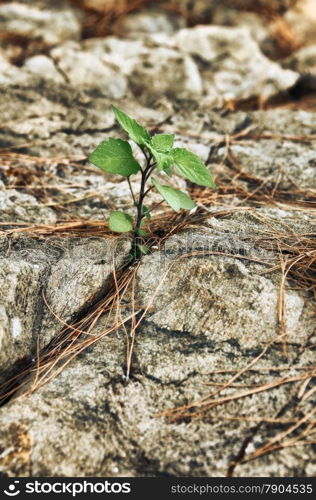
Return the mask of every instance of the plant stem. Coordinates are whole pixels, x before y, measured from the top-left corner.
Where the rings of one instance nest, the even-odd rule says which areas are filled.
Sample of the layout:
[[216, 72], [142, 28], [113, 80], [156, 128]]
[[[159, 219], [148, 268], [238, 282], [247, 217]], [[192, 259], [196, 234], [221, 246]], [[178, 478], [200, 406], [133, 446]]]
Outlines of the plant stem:
[[141, 258], [142, 253], [139, 247], [142, 243], [142, 238], [139, 234], [139, 228], [140, 230], [142, 220], [144, 216], [143, 211], [143, 203], [146, 196], [150, 189], [146, 189], [146, 182], [153, 169], [155, 165], [151, 164], [152, 157], [151, 155], [147, 156], [143, 150], [144, 155], [146, 159], [146, 167], [142, 171], [141, 178], [141, 182], [139, 195], [138, 202], [133, 201], [136, 205], [137, 212], [133, 235], [131, 251], [137, 261]]
[[151, 186], [145, 191], [144, 196], [144, 197], [148, 195], [147, 194], [153, 189], [153, 186]]
[[132, 187], [130, 179], [130, 177], [127, 177], [127, 179], [129, 187], [133, 200], [135, 206], [137, 205], [134, 193]]

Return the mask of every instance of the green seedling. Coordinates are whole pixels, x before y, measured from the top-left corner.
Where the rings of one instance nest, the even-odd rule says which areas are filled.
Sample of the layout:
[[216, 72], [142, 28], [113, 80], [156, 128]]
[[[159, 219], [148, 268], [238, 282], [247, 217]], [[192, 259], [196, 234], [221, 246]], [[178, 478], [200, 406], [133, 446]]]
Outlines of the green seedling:
[[[157, 173], [165, 175], [168, 180], [176, 172], [192, 182], [202, 186], [216, 188], [215, 184], [209, 171], [198, 156], [184, 148], [174, 148], [174, 135], [168, 134], [158, 134], [152, 135], [136, 121], [114, 106], [112, 108], [117, 121], [127, 134], [131, 140], [135, 142], [142, 152], [145, 160], [142, 165], [135, 159], [129, 142], [119, 139], [110, 138], [106, 141], [102, 142], [89, 157], [89, 161], [101, 169], [107, 172], [120, 175], [127, 178], [136, 213], [135, 218], [121, 211], [112, 212], [109, 219], [109, 226], [112, 231], [120, 233], [132, 232], [132, 244], [131, 255], [138, 260], [149, 251], [144, 241], [147, 235], [143, 225], [145, 219], [151, 219], [151, 211], [144, 203], [146, 197], [152, 189], [156, 189], [173, 210], [178, 211], [182, 209], [190, 210], [195, 207], [194, 201], [185, 193], [166, 184], [161, 184], [152, 174]], [[135, 197], [130, 179], [133, 174], [140, 174], [139, 194]]]

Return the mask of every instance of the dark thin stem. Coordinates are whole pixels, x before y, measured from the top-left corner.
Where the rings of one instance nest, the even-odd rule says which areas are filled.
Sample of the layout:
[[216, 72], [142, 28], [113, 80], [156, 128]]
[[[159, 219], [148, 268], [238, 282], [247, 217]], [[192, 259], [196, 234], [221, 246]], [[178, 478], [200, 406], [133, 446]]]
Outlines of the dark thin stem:
[[146, 182], [150, 176], [157, 165], [157, 164], [155, 161], [154, 163], [149, 165], [147, 174], [146, 175]]
[[147, 166], [148, 165], [149, 159], [148, 155], [147, 154], [146, 149], [143, 147], [141, 147], [141, 149], [146, 161]]
[[146, 190], [146, 182], [155, 165], [151, 163], [152, 158], [151, 154], [147, 155], [143, 149], [143, 153], [146, 159], [146, 164], [145, 168], [141, 172], [141, 183], [138, 201], [136, 203], [137, 211], [132, 243], [132, 252], [135, 256], [136, 260], [139, 260], [142, 254], [139, 247], [142, 243], [142, 238], [139, 234], [139, 228], [140, 230], [142, 220], [144, 216], [143, 211], [143, 205], [144, 199], [147, 194], [151, 188]]
[[145, 197], [153, 188], [153, 186], [151, 186], [145, 191], [144, 196]]

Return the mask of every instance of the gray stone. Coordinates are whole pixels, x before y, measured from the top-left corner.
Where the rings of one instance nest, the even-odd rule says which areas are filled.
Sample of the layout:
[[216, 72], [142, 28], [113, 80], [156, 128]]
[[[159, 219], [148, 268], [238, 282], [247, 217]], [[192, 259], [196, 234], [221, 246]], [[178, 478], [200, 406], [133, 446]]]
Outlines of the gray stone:
[[0, 185], [0, 222], [30, 222], [32, 221], [38, 223], [52, 223], [56, 222], [56, 215], [52, 209], [44, 206], [39, 205], [35, 197], [28, 194], [26, 194], [14, 189], [1, 189]]
[[[226, 222], [209, 221], [209, 229], [205, 228], [200, 232], [176, 235], [168, 239], [162, 252], [145, 258], [138, 274], [139, 280], [138, 287], [142, 302], [146, 304], [157, 287], [158, 291], [148, 319], [161, 328], [167, 328], [177, 331], [188, 331], [194, 336], [203, 336], [211, 341], [216, 341], [219, 334], [224, 341], [235, 338], [238, 331], [238, 341], [241, 346], [257, 346], [258, 337], [272, 340], [277, 334], [277, 307], [279, 295], [279, 282], [265, 276], [262, 265], [221, 257], [216, 254], [227, 253], [245, 255], [272, 265], [275, 258], [274, 252], [263, 253], [251, 243], [255, 235], [259, 236], [261, 228], [256, 219], [247, 213], [238, 214]], [[304, 296], [288, 291], [285, 297], [288, 338], [290, 342], [304, 342], [307, 324], [302, 318], [302, 313], [308, 323], [308, 312], [304, 303]], [[277, 212], [274, 212], [275, 221], [269, 216], [268, 222], [272, 225], [281, 225], [278, 221]], [[287, 218], [283, 228], [293, 225], [293, 220]], [[182, 261], [181, 254], [193, 253]], [[163, 285], [158, 289], [162, 276], [166, 276]], [[197, 257], [193, 256], [195, 251], [200, 253]], [[303, 224], [299, 218], [297, 225]], [[311, 222], [307, 220], [307, 229]], [[273, 309], [276, 314], [270, 314]]]
[[311, 45], [303, 48], [297, 51], [285, 61], [284, 65], [300, 73], [307, 73], [311, 72], [316, 74], [316, 43], [315, 45]]
[[128, 80], [132, 92], [146, 102], [152, 97], [161, 95], [174, 96], [181, 98], [193, 97], [195, 95], [200, 95], [202, 91], [202, 82], [198, 68], [190, 56], [179, 53], [179, 51], [159, 46], [154, 46], [152, 42], [146, 40], [146, 38], [134, 40], [124, 40], [114, 37], [110, 37], [102, 41], [93, 40], [84, 42], [84, 47], [91, 53], [96, 54], [99, 58], [112, 64], [117, 64], [118, 68], [125, 76]]
[[202, 80], [198, 69], [193, 59], [189, 56], [183, 56], [176, 51], [168, 48], [159, 47], [152, 50], [140, 58], [134, 66], [129, 76], [129, 80], [133, 93], [148, 101], [150, 95], [154, 97], [162, 95], [167, 95], [168, 97], [189, 98], [195, 96], [199, 96], [202, 92]]
[[[298, 79], [298, 74], [289, 70], [282, 69], [279, 64], [272, 62], [263, 55], [258, 44], [251, 35], [247, 27], [230, 28], [217, 26], [200, 26], [181, 30], [174, 34], [164, 33], [152, 34], [127, 41], [112, 37], [103, 41], [93, 40], [84, 42], [84, 47], [90, 52], [97, 54], [99, 58], [117, 64], [128, 80], [134, 94], [148, 100], [148, 95], [158, 95], [165, 94], [181, 98], [205, 93], [210, 103], [219, 105], [220, 100], [245, 98], [256, 95], [267, 98], [278, 91], [289, 88]], [[196, 59], [197, 65], [193, 62], [192, 57]]]
[[[78, 157], [89, 154], [107, 135], [112, 135], [126, 137], [118, 127], [113, 131], [115, 120], [111, 107], [113, 99], [107, 97], [107, 89], [75, 89], [69, 84], [62, 85], [51, 81], [45, 81], [33, 75], [32, 79], [21, 85], [3, 87], [0, 92], [0, 110], [3, 121], [0, 131], [0, 147], [15, 146], [32, 142], [28, 147], [28, 151], [35, 155], [52, 156], [60, 157], [64, 155]], [[128, 98], [119, 104], [126, 112], [131, 114], [150, 128], [156, 127], [161, 123], [171, 114], [170, 105], [160, 105], [153, 109], [143, 106], [139, 103]]]
[[148, 54], [148, 48], [144, 42], [143, 37], [131, 38], [126, 39], [113, 36], [111, 36], [104, 38], [96, 38], [84, 40], [82, 43], [82, 47], [85, 51], [93, 54], [113, 64], [117, 64], [122, 72], [128, 73], [133, 65], [135, 65], [137, 58], [144, 54]]
[[269, 26], [266, 19], [265, 19], [256, 13], [248, 12], [230, 8], [227, 6], [219, 4], [213, 15], [212, 21], [212, 25], [229, 26], [242, 28], [246, 28], [250, 33], [252, 38], [258, 43], [261, 48], [265, 40], [272, 36], [269, 32]]
[[46, 286], [45, 292], [49, 309], [44, 312], [41, 326], [42, 332], [41, 345], [45, 346], [51, 339], [58, 329], [68, 323], [82, 310], [103, 294], [108, 285], [108, 281], [112, 271], [119, 268], [122, 263], [123, 257], [127, 255], [130, 245], [128, 237], [120, 241], [89, 238], [85, 241], [78, 239], [65, 245], [63, 257], [52, 267]]
[[28, 75], [15, 66], [9, 63], [7, 59], [0, 53], [0, 85], [7, 85], [11, 83], [13, 82], [11, 81], [17, 81], [22, 82], [27, 80], [28, 76]]
[[55, 239], [44, 241], [21, 238], [17, 234], [7, 240], [7, 244], [3, 240], [3, 250], [0, 258], [1, 262], [0, 288], [1, 292], [0, 327], [0, 371], [3, 378], [6, 369], [10, 368], [18, 359], [35, 352], [38, 338], [40, 348], [44, 347], [58, 331], [75, 318], [84, 307], [96, 300], [105, 288], [114, 265], [119, 267], [124, 255], [128, 253], [129, 245], [128, 238], [120, 242], [95, 238], [80, 240], [73, 238], [62, 240]]
[[176, 47], [181, 51], [201, 59], [205, 64], [202, 70], [202, 76], [207, 94], [215, 100], [219, 98], [228, 99], [241, 99], [256, 95], [267, 97], [294, 84], [299, 76], [292, 71], [283, 69], [276, 63], [269, 61], [261, 52], [258, 45], [251, 36], [248, 28], [230, 28], [214, 26], [199, 26], [194, 28], [181, 30], [167, 40], [166, 35], [152, 35], [156, 42], [165, 43], [172, 47]]
[[120, 33], [130, 34], [147, 33], [157, 33], [162, 32], [171, 33], [186, 26], [185, 19], [181, 16], [166, 12], [162, 12], [158, 10], [149, 9], [147, 10], [144, 9], [139, 12], [134, 13], [121, 17], [115, 25], [115, 29]]
[[3, 380], [4, 373], [9, 368], [20, 358], [28, 356], [36, 343], [35, 332], [39, 311], [39, 300], [43, 278], [47, 272], [47, 258], [43, 261], [38, 254], [38, 262], [29, 262], [21, 258], [15, 262], [10, 258], [0, 258], [1, 264], [0, 279], [1, 287], [0, 330], [0, 371], [1, 375], [0, 380]]
[[36, 75], [39, 75], [46, 79], [52, 80], [58, 83], [64, 83], [65, 79], [62, 74], [58, 70], [52, 59], [46, 56], [42, 55], [38, 55], [27, 59], [23, 67], [29, 72]]
[[[252, 124], [257, 127], [258, 132], [266, 136], [271, 138], [271, 135], [275, 135], [281, 138], [286, 138], [286, 136], [295, 137], [313, 136], [314, 130], [315, 113], [298, 110], [297, 112], [284, 109], [273, 109], [264, 112], [258, 111], [249, 114], [250, 119]], [[307, 149], [310, 150], [311, 148], [308, 144]], [[244, 117], [248, 116], [244, 113]]]
[[115, 99], [121, 98], [127, 93], [127, 82], [123, 75], [121, 75], [119, 68], [105, 63], [94, 54], [85, 52], [81, 50], [79, 45], [73, 43], [69, 43], [52, 50], [51, 56], [59, 68], [63, 73], [67, 81], [75, 87], [92, 88], [102, 88], [103, 94]]
[[0, 6], [0, 30], [8, 33], [27, 36], [41, 40], [50, 45], [55, 45], [68, 39], [77, 40], [80, 36], [80, 27], [79, 20], [74, 11], [70, 8], [49, 9], [36, 5], [29, 5], [22, 2], [13, 2], [9, 3], [5, 3]]
[[[41, 172], [48, 175], [46, 183], [60, 184], [65, 196], [64, 200], [77, 199], [82, 201], [66, 205], [73, 216], [105, 219], [111, 206], [129, 208], [130, 198], [126, 183], [119, 178], [102, 172], [95, 167], [89, 166], [89, 170], [82, 170], [81, 163], [75, 168], [71, 167], [69, 157], [77, 158], [85, 165], [85, 157], [107, 136], [126, 138], [124, 134], [115, 125], [114, 117], [110, 108], [111, 100], [101, 94], [95, 94], [88, 89], [84, 92], [73, 92], [69, 86], [47, 82], [36, 91], [28, 85], [14, 88], [8, 87], [2, 90], [0, 105], [4, 123], [0, 132], [1, 147], [31, 142], [28, 151], [35, 156], [55, 157], [45, 163]], [[183, 103], [173, 111], [165, 102], [158, 103], [156, 109], [150, 109], [127, 99], [118, 105], [150, 129], [159, 127], [164, 133], [176, 133], [176, 145], [187, 147], [206, 161], [217, 142], [225, 142], [225, 134], [232, 134], [250, 125], [254, 128], [246, 142], [232, 144], [232, 151], [243, 169], [272, 184], [279, 180], [287, 190], [297, 184], [303, 188], [314, 189], [315, 183], [313, 148], [304, 142], [296, 141], [292, 137], [312, 136], [314, 132], [314, 113], [301, 111], [275, 110], [230, 114], [225, 117], [201, 104]], [[35, 199], [24, 198], [28, 195], [17, 190], [17, 196], [21, 196], [21, 203], [10, 202], [10, 208], [4, 214], [6, 220], [48, 222], [57, 219], [53, 209], [38, 204]], [[221, 163], [226, 153], [226, 148], [220, 148], [212, 157], [211, 169], [215, 174], [223, 172]], [[60, 167], [58, 159], [62, 160], [65, 155], [65, 167]], [[23, 168], [28, 169], [28, 162], [23, 159]], [[267, 137], [257, 140], [257, 135]], [[8, 200], [8, 193], [1, 196]]]
[[52, 60], [33, 58], [25, 64], [24, 71], [9, 67], [5, 70], [8, 74], [3, 83], [8, 83], [11, 74], [16, 74], [15, 79], [19, 82], [24, 82], [32, 74], [36, 74], [39, 78], [52, 79], [56, 82], [64, 81], [79, 89], [96, 88], [110, 98], [118, 99], [128, 94], [129, 89], [146, 104], [163, 95], [179, 98], [192, 98], [203, 94], [207, 96], [209, 104], [218, 106], [221, 100], [246, 98], [256, 95], [266, 98], [277, 92], [288, 88], [296, 81], [298, 74], [290, 70], [282, 69], [279, 64], [270, 61], [261, 53], [258, 45], [251, 36], [247, 28], [230, 28], [214, 26], [198, 26], [200, 27], [179, 30], [176, 34], [161, 33], [140, 37], [136, 40], [121, 40], [112, 36], [107, 40], [89, 40], [82, 43], [68, 42], [53, 49], [50, 54]]
[[[280, 188], [293, 189], [298, 186], [304, 189], [314, 190], [316, 186], [315, 154], [312, 148], [306, 148], [305, 144], [283, 140], [281, 144], [278, 140], [269, 140], [255, 141], [246, 145], [232, 145], [231, 151], [241, 167], [246, 171], [259, 177], [271, 186], [278, 184]], [[221, 148], [218, 153], [220, 158], [223, 158], [226, 153], [226, 148]]]
[[[265, 275], [266, 265], [248, 261], [246, 257], [272, 261], [278, 256], [270, 250], [263, 250], [253, 245], [253, 233], [258, 235], [274, 222], [276, 229], [280, 224], [278, 211], [270, 209], [269, 220], [258, 221], [255, 214], [236, 214], [224, 220], [208, 219], [204, 228], [179, 234], [170, 239], [161, 251], [145, 258], [137, 273], [137, 303], [145, 305], [153, 298], [147, 317], [137, 334], [133, 366], [133, 378], [128, 382], [124, 381], [125, 334], [105, 336], [65, 368], [59, 376], [27, 397], [14, 400], [0, 411], [0, 470], [5, 475], [44, 476], [157, 476], [163, 474], [178, 476], [223, 476], [249, 433], [249, 422], [237, 418], [272, 418], [297, 395], [297, 387], [287, 384], [213, 408], [204, 419], [172, 421], [156, 416], [159, 412], [197, 400], [216, 389], [216, 383], [223, 383], [223, 374], [210, 374], [216, 370], [238, 370], [250, 363], [279, 332], [276, 317], [279, 273]], [[295, 359], [301, 369], [313, 363], [312, 353], [307, 349], [300, 357], [299, 346], [304, 345], [312, 330], [311, 305], [305, 302], [303, 292], [288, 289], [286, 296], [289, 359], [285, 361], [279, 344], [275, 344], [255, 366], [256, 371], [248, 371], [237, 382], [246, 387], [275, 382], [281, 374], [268, 367], [283, 367], [291, 377], [302, 373], [290, 361]], [[275, 452], [273, 462], [266, 457], [250, 467], [246, 464], [236, 467], [236, 475], [283, 476], [314, 474], [311, 447], [306, 447], [298, 456], [295, 447]], [[183, 255], [203, 248], [208, 251], [223, 248], [238, 256], [242, 244], [245, 259], [205, 254], [203, 258]], [[251, 453], [253, 444], [263, 444], [269, 425], [263, 424], [246, 451]], [[95, 331], [96, 336], [104, 328], [107, 318], [101, 320]], [[173, 265], [157, 293], [157, 288], [171, 262]], [[287, 218], [287, 224], [300, 225], [300, 218], [298, 214], [292, 222]], [[295, 412], [290, 405], [286, 418], [295, 418]], [[226, 389], [221, 395], [232, 395], [232, 389]], [[236, 233], [236, 228], [244, 228], [241, 234]], [[215, 389], [204, 384], [215, 383]], [[268, 215], [261, 209], [261, 217]], [[300, 408], [308, 407], [308, 400]]]

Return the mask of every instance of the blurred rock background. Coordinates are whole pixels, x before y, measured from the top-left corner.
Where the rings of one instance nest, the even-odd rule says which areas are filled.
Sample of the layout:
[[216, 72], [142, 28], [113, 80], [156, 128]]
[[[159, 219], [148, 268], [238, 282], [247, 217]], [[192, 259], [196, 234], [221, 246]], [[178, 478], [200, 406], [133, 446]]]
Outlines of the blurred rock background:
[[228, 100], [243, 99], [260, 95], [263, 100], [278, 92], [288, 88], [296, 82], [299, 73], [313, 71], [315, 63], [316, 25], [314, 0], [264, 2], [240, 1], [140, 1], [90, 1], [78, 0], [53, 2], [36, 0], [21, 2], [2, 2], [0, 6], [1, 83], [5, 84], [12, 80], [24, 82], [32, 75], [58, 82], [68, 79], [75, 86], [100, 88], [111, 97], [118, 98], [128, 94], [130, 89], [134, 96], [147, 100], [145, 96], [170, 95], [179, 97], [208, 96], [210, 104], [219, 106]]

